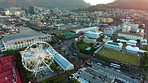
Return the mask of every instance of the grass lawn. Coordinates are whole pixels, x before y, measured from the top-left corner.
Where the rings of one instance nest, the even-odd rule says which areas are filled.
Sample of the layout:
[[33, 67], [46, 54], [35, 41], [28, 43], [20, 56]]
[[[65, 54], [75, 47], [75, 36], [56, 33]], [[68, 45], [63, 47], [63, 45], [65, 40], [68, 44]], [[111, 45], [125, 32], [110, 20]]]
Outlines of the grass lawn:
[[91, 45], [86, 43], [80, 43], [79, 45], [78, 43], [78, 47], [82, 50], [84, 50], [88, 47], [91, 47]]
[[104, 56], [118, 60], [120, 60], [124, 62], [126, 62], [137, 65], [138, 63], [139, 65], [139, 57], [125, 54], [123, 53], [112, 50], [106, 49], [104, 48], [98, 53]]
[[[92, 47], [94, 45], [92, 44], [82, 43], [78, 43], [78, 46], [81, 53], [88, 54], [92, 54], [90, 53], [94, 52], [95, 48]], [[88, 50], [85, 49], [89, 47], [91, 47], [91, 48], [92, 49]]]

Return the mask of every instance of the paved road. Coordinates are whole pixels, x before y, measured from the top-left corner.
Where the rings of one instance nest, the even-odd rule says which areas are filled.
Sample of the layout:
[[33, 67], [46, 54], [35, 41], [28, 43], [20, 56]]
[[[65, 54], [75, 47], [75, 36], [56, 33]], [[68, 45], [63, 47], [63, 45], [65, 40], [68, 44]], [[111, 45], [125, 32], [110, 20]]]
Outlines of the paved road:
[[[148, 22], [146, 25], [146, 30], [145, 28], [146, 32], [146, 35], [145, 35], [148, 42]], [[147, 44], [148, 44], [148, 43], [147, 42]]]

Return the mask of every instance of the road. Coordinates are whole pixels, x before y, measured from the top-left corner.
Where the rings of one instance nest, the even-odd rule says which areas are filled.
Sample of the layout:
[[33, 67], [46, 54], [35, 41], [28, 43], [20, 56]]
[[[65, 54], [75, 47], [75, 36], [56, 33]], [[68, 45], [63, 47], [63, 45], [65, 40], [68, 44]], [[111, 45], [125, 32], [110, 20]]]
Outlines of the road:
[[[147, 40], [148, 41], [148, 24], [147, 22], [145, 29], [146, 27], [145, 31], [146, 29], [145, 33], [146, 32], [145, 36]], [[147, 45], [148, 43], [147, 41]]]

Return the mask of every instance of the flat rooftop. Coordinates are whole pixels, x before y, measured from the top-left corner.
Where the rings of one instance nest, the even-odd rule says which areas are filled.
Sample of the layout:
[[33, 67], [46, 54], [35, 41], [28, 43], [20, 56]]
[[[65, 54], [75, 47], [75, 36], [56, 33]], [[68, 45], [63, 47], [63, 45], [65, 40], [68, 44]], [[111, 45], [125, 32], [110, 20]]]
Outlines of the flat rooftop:
[[96, 69], [97, 70], [105, 73], [118, 79], [125, 82], [134, 83], [138, 83], [140, 82], [136, 79], [133, 79], [128, 76], [127, 76], [123, 74], [112, 70], [107, 68], [102, 67], [96, 64], [93, 65], [94, 69]]
[[19, 33], [15, 33], [11, 34], [7, 35], [9, 34], [5, 34], [5, 35], [0, 41], [0, 48], [2, 45], [2, 41], [6, 42], [12, 40], [20, 38], [22, 38], [34, 36], [39, 36], [44, 34], [44, 33], [36, 31], [28, 27], [20, 26], [19, 27], [19, 31], [20, 29]]

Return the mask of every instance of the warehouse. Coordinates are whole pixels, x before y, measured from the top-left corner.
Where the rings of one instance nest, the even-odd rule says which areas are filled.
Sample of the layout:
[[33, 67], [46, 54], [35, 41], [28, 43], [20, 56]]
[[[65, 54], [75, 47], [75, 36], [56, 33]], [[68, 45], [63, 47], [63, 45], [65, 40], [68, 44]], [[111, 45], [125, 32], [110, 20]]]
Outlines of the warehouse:
[[55, 62], [57, 62], [60, 67], [65, 71], [73, 70], [74, 69], [74, 65], [72, 64], [65, 58], [60, 54], [53, 49], [54, 48], [49, 47], [48, 49], [47, 47], [47, 51], [51, 52], [50, 53], [54, 54], [54, 58]]

